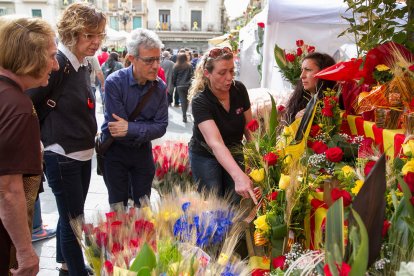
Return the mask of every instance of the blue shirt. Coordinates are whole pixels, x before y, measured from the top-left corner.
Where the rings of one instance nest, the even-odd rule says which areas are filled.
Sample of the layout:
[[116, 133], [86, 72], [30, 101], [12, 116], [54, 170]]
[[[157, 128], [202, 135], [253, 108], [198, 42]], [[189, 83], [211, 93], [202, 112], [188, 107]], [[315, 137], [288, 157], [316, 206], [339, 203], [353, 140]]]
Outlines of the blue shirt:
[[[113, 113], [126, 120], [135, 109], [142, 98], [148, 91], [152, 83], [151, 81], [147, 81], [144, 85], [139, 85], [133, 76], [133, 66], [129, 66], [128, 68], [124, 68], [109, 75], [105, 82], [105, 104], [106, 110], [104, 116], [105, 120], [101, 127], [102, 132], [105, 138], [109, 136], [108, 122], [116, 121], [112, 116]], [[145, 105], [138, 116], [134, 121], [128, 123], [128, 131], [126, 137], [120, 138], [116, 138], [116, 140], [125, 143], [141, 143], [148, 142], [154, 139], [162, 137], [165, 134], [168, 123], [168, 104], [166, 90], [166, 85], [162, 80], [157, 77], [157, 87]]]

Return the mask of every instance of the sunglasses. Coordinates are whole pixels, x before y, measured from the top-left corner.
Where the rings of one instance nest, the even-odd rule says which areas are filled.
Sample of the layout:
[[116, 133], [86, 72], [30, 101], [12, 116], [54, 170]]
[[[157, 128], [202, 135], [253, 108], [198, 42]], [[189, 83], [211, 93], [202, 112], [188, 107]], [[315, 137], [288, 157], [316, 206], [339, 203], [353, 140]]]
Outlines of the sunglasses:
[[233, 54], [232, 50], [228, 47], [224, 47], [222, 48], [215, 48], [211, 50], [210, 51], [208, 57], [212, 58], [214, 59], [224, 55], [231, 54], [231, 55]]
[[141, 60], [147, 65], [151, 65], [155, 62], [160, 63], [161, 59], [160, 55], [159, 57], [143, 57], [137, 56], [136, 58]]

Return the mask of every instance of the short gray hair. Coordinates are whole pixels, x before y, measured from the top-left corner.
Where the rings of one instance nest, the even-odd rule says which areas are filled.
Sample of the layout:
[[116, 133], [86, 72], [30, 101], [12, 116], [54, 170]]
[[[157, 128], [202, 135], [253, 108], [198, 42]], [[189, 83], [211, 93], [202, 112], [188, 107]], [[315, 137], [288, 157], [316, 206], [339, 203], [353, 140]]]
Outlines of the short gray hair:
[[155, 32], [145, 29], [137, 29], [132, 32], [130, 37], [127, 42], [127, 46], [128, 54], [129, 54], [136, 57], [139, 56], [139, 49], [142, 45], [145, 49], [160, 49], [164, 46], [163, 45], [161, 41]]

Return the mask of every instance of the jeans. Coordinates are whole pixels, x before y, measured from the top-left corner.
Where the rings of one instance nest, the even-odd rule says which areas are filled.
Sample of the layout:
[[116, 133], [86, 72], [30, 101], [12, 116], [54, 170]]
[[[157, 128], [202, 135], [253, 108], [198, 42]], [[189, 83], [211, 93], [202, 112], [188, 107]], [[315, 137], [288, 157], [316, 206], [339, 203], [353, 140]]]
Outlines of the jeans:
[[41, 208], [40, 199], [39, 196], [35, 202], [33, 220], [33, 227], [32, 232], [36, 232], [42, 229], [42, 223]]
[[70, 218], [75, 218], [84, 214], [84, 205], [89, 187], [91, 175], [91, 160], [85, 161], [79, 161], [51, 152], [44, 152], [44, 159], [46, 166], [46, 176], [50, 187], [55, 195], [59, 216], [56, 233], [57, 251], [55, 260], [59, 263], [66, 263], [69, 271], [69, 275], [88, 275], [86, 270], [83, 256], [81, 248], [75, 236], [70, 224]]
[[155, 173], [155, 167], [153, 159], [151, 142], [146, 142], [139, 146], [129, 146], [115, 141], [106, 152], [104, 157], [105, 175], [104, 179], [108, 190], [109, 198], [109, 204], [113, 204], [122, 202], [126, 207], [130, 193], [130, 187], [132, 187], [132, 197], [136, 205], [140, 206], [140, 199], [145, 196], [150, 196], [152, 183]]
[[186, 115], [188, 107], [188, 100], [187, 98], [188, 94], [189, 86], [179, 86], [176, 88], [176, 92], [178, 93], [180, 99], [182, 112], [183, 116], [183, 121], [186, 122], [187, 120], [187, 115]]
[[[215, 157], [208, 157], [198, 154], [190, 150], [189, 151], [189, 159], [193, 178], [196, 183], [198, 183], [198, 191], [200, 192], [204, 191], [208, 192], [214, 189], [220, 197], [225, 197], [229, 196], [230, 202], [237, 203], [242, 198], [237, 194], [235, 192], [235, 184], [232, 178], [224, 168], [220, 164]], [[244, 160], [242, 155], [233, 156], [235, 160], [238, 164], [240, 168], [244, 171]]]

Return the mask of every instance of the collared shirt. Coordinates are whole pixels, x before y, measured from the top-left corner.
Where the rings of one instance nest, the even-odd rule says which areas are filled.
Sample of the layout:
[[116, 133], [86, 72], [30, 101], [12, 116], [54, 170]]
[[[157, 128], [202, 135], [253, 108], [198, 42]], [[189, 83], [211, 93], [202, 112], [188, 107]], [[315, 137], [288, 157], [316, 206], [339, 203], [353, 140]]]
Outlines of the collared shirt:
[[[108, 122], [116, 121], [111, 114], [115, 114], [126, 120], [131, 115], [142, 98], [148, 91], [152, 84], [149, 80], [143, 85], [139, 85], [133, 76], [133, 66], [130, 67], [121, 69], [109, 75], [105, 82], [105, 119], [101, 129], [105, 137], [109, 136]], [[157, 77], [157, 81], [155, 90], [136, 119], [128, 124], [128, 132], [126, 137], [119, 138], [115, 140], [127, 144], [148, 142], [154, 139], [161, 137], [165, 134], [168, 123], [168, 108], [167, 95], [165, 91], [166, 87], [165, 83]]]
[[59, 43], [58, 46], [58, 50], [60, 50], [68, 59], [75, 70], [77, 72], [80, 66], [88, 66], [88, 62], [86, 58], [84, 58], [82, 63], [80, 63], [78, 59], [66, 46], [61, 43]]

